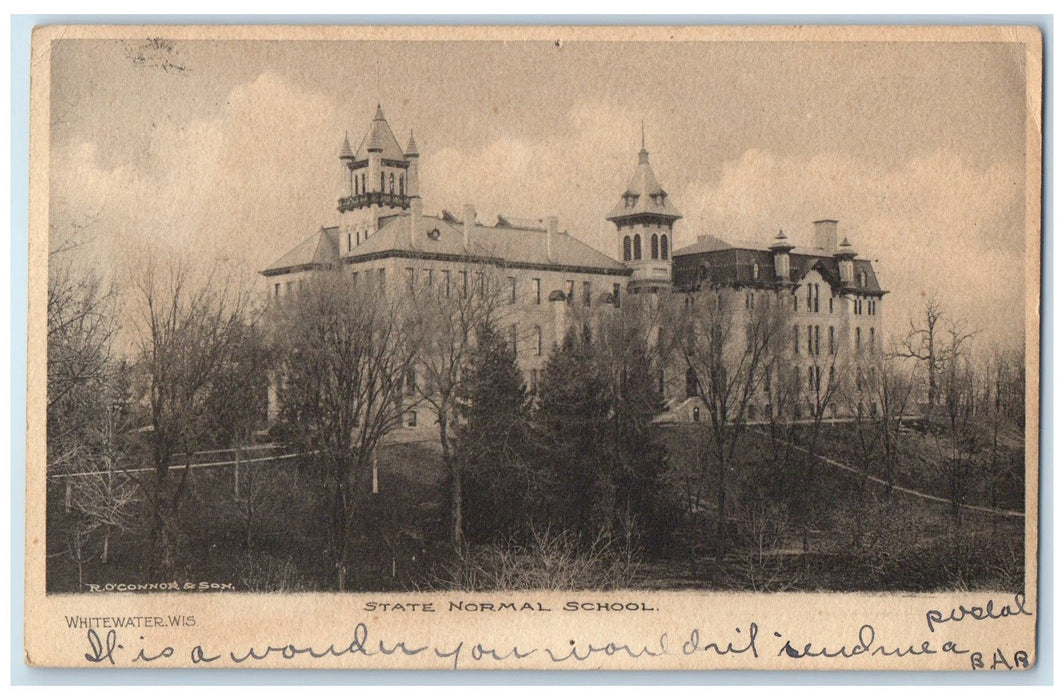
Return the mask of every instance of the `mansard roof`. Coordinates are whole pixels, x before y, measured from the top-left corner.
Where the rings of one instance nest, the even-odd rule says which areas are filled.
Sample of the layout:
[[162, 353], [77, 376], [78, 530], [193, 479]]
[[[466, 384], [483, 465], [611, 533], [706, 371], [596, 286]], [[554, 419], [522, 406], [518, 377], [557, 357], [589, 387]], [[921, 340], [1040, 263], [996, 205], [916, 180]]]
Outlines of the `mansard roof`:
[[316, 233], [303, 241], [263, 271], [263, 275], [270, 276], [303, 270], [320, 269], [333, 265], [337, 262], [339, 253], [338, 236], [338, 227], [323, 227]]
[[[762, 285], [771, 286], [776, 284], [774, 256], [770, 250], [747, 243], [733, 245], [715, 236], [700, 236], [696, 243], [675, 250], [673, 254], [674, 280], [677, 287], [689, 289], [704, 286]], [[816, 270], [835, 289], [842, 289], [837, 258], [817, 248], [797, 248], [789, 254], [790, 269], [788, 283], [799, 284], [809, 272]], [[871, 261], [857, 258], [854, 262], [854, 283], [846, 286], [847, 290], [879, 296], [888, 293], [881, 288]], [[866, 278], [864, 287], [859, 286], [862, 271]]]
[[648, 152], [644, 148], [640, 150], [638, 163], [626, 189], [618, 202], [605, 218], [612, 221], [646, 215], [657, 216], [675, 220], [683, 217], [669, 200], [667, 194], [658, 181], [650, 165]]
[[399, 144], [385, 117], [381, 106], [378, 104], [376, 113], [367, 132], [359, 146], [355, 155], [355, 161], [367, 160], [371, 152], [379, 153], [382, 159], [397, 161], [405, 160], [403, 150]]

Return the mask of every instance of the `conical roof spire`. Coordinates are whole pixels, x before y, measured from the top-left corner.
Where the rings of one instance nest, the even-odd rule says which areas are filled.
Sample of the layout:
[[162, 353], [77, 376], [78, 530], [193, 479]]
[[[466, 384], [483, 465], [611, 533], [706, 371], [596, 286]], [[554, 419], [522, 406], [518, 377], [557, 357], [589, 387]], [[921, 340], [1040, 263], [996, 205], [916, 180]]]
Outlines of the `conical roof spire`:
[[384, 115], [381, 105], [378, 103], [377, 108], [369, 129], [362, 141], [355, 155], [355, 161], [367, 160], [370, 153], [379, 153], [382, 159], [399, 161], [403, 160], [404, 154]]
[[355, 157], [351, 147], [347, 132], [345, 131], [344, 139], [340, 151], [339, 157], [342, 159], [352, 159]]
[[418, 149], [416, 143], [414, 139], [413, 131], [411, 129], [409, 140], [406, 148], [405, 155], [408, 156], [419, 156]]
[[669, 202], [667, 194], [658, 181], [649, 163], [649, 156], [645, 146], [645, 134], [641, 127], [641, 149], [638, 155], [638, 164], [620, 201], [607, 216], [607, 220], [616, 221], [632, 216], [641, 216], [647, 214], [654, 214], [673, 221], [682, 217], [681, 213]]
[[645, 129], [642, 119], [641, 122], [641, 149], [638, 155], [640, 164], [649, 164], [649, 155], [645, 143]]

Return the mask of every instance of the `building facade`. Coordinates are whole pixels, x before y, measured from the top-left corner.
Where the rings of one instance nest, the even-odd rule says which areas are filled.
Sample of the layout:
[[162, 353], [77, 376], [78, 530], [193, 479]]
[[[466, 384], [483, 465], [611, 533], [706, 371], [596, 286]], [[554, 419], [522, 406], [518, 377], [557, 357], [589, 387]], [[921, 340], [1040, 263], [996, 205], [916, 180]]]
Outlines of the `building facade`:
[[[345, 184], [337, 203], [339, 224], [320, 229], [264, 270], [273, 299], [294, 293], [320, 270], [339, 270], [365, 294], [410, 294], [423, 285], [461, 296], [482, 290], [486, 276], [493, 279], [506, 312], [500, 331], [510, 335], [529, 389], [535, 394], [548, 354], [573, 322], [615, 309], [628, 295], [708, 294], [728, 296], [728, 304], [750, 303], [760, 295], [787, 296], [793, 344], [787, 371], [793, 386], [787, 400], [796, 419], [808, 414], [826, 375], [843, 370], [857, 378], [873, 373], [880, 350], [883, 291], [870, 261], [858, 257], [847, 239], [839, 240], [836, 220], [815, 221], [812, 247], [796, 247], [782, 232], [763, 243], [733, 244], [711, 235], [699, 235], [695, 243], [674, 250], [674, 224], [683, 217], [657, 179], [643, 143], [633, 173], [615, 206], [605, 217], [616, 226], [616, 257], [607, 256], [559, 228], [557, 216], [526, 220], [499, 214], [491, 224], [483, 222], [471, 204], [460, 212], [424, 213], [419, 188], [419, 152], [412, 133], [402, 149], [379, 106], [357, 150], [344, 137], [338, 157]], [[697, 422], [699, 410], [681, 366], [663, 369], [660, 384], [667, 400], [666, 420]], [[749, 408], [749, 419], [757, 420], [780, 414], [770, 397]], [[835, 404], [827, 411], [832, 417], [849, 414], [852, 406]], [[406, 427], [432, 424], [411, 414]]]

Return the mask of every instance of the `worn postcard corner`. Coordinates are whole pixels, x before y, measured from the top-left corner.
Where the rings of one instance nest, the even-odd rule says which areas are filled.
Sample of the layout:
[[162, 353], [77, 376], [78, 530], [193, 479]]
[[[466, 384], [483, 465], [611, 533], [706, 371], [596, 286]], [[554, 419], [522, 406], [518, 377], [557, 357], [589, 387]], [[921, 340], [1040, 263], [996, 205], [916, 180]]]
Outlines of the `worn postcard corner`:
[[1036, 661], [1037, 591], [1042, 35], [1033, 27], [429, 27], [50, 26], [32, 33], [25, 659], [29, 665], [90, 668], [697, 669], [1024, 671]]

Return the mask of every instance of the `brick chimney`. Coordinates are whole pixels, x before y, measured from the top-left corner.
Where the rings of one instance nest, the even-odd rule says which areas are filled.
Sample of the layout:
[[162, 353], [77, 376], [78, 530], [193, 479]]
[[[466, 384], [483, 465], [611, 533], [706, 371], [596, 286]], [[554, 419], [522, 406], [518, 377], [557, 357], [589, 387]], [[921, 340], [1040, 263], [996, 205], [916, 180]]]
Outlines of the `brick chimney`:
[[419, 247], [424, 232], [423, 227], [423, 204], [421, 198], [415, 195], [410, 198], [410, 218], [409, 222], [410, 228], [409, 232], [411, 245], [415, 248]]
[[554, 240], [558, 233], [558, 220], [557, 216], [552, 216], [547, 219], [546, 243], [547, 245], [547, 259], [550, 261], [554, 261]]
[[837, 250], [838, 243], [837, 232], [838, 220], [825, 219], [814, 222], [815, 229], [814, 240], [815, 247], [823, 250], [826, 255], [833, 255]]
[[471, 236], [476, 220], [476, 211], [474, 205], [470, 204], [464, 204], [463, 225], [464, 245], [468, 252], [471, 246]]

